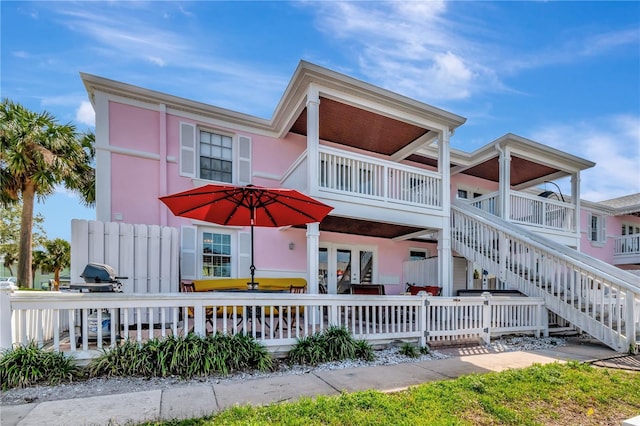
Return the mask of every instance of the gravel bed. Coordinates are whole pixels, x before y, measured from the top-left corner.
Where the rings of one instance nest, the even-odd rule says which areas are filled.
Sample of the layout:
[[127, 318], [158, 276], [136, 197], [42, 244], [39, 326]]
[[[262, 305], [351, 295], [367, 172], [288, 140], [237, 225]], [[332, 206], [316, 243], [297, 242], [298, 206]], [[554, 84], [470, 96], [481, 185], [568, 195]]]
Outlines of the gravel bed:
[[[407, 357], [399, 354], [397, 346], [375, 351], [375, 360], [370, 362], [355, 360], [327, 363], [316, 366], [305, 366], [297, 365], [291, 366], [281, 362], [276, 371], [267, 373], [259, 372], [240, 372], [225, 376], [216, 376], [202, 377], [186, 380], [175, 377], [157, 378], [97, 378], [66, 384], [62, 384], [55, 386], [40, 386], [11, 389], [0, 394], [0, 405], [10, 405], [113, 394], [163, 389], [178, 386], [185, 387], [206, 384], [230, 383], [260, 378], [308, 374], [315, 372], [358, 367], [428, 361], [447, 358], [450, 356], [436, 350], [431, 351], [429, 355], [421, 355], [415, 358]], [[565, 339], [557, 338], [508, 337], [496, 340], [487, 348], [492, 351], [499, 352], [523, 350], [527, 351], [562, 346], [566, 344]]]

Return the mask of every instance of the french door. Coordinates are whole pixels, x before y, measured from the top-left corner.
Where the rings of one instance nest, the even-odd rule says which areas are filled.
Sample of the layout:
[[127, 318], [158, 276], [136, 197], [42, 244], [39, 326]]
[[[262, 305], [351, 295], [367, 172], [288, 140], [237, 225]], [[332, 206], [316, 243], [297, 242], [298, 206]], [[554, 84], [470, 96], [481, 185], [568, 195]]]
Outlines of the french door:
[[371, 283], [377, 280], [377, 268], [375, 252], [375, 248], [362, 246], [326, 245], [321, 245], [319, 252], [319, 282], [321, 291], [325, 290], [330, 294], [342, 294], [349, 293], [351, 283]]

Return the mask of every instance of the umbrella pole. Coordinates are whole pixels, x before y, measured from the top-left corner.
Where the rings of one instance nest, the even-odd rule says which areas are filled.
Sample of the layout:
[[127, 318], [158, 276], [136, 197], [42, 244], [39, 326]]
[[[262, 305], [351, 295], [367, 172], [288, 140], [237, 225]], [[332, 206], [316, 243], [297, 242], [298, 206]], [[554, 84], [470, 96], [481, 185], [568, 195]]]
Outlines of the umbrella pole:
[[254, 275], [255, 275], [254, 254], [254, 212], [252, 209], [251, 214], [251, 264], [250, 268], [251, 276], [251, 285], [252, 289], [255, 288]]
[[251, 228], [251, 264], [250, 268], [251, 276], [251, 281], [252, 289], [254, 286], [254, 277], [255, 273], [254, 258], [254, 227], [252, 223]]

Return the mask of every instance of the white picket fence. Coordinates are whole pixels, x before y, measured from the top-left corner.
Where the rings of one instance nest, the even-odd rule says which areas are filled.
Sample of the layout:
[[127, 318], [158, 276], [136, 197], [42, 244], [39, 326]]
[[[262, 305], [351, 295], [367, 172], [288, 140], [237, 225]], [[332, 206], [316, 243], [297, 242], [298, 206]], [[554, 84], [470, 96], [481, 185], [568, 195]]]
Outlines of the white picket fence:
[[[492, 297], [488, 294], [478, 297], [448, 298], [421, 296], [317, 295], [308, 294], [225, 292], [134, 294], [112, 293], [28, 292], [0, 289], [0, 304], [3, 308], [0, 317], [0, 334], [12, 336], [10, 340], [2, 339], [3, 349], [19, 342], [24, 344], [32, 340], [43, 346], [74, 355], [78, 359], [87, 359], [98, 355], [100, 349], [125, 339], [131, 339], [141, 342], [151, 338], [185, 334], [191, 331], [201, 335], [244, 332], [252, 335], [273, 352], [287, 352], [297, 339], [327, 329], [330, 325], [344, 326], [358, 339], [365, 339], [373, 344], [400, 340], [417, 342], [421, 345], [472, 339], [489, 342], [491, 338], [504, 334], [547, 334], [547, 312], [541, 298]], [[29, 318], [36, 318], [36, 323], [29, 324]], [[51, 328], [52, 334], [43, 331]], [[66, 328], [65, 323], [75, 325]]]

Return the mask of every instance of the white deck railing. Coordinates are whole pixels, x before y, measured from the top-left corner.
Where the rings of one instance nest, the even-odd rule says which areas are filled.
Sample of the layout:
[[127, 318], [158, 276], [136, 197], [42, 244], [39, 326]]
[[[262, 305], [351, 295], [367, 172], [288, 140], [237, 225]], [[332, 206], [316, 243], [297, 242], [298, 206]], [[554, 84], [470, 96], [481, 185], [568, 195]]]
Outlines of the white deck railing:
[[[526, 193], [512, 190], [510, 192], [510, 221], [516, 223], [549, 229], [575, 232], [574, 214], [575, 212], [575, 206], [569, 203], [564, 202], [541, 197]], [[499, 205], [499, 192], [494, 192], [468, 201], [471, 205], [484, 211], [495, 215], [500, 216]]]
[[[151, 294], [36, 292], [8, 291], [0, 290], [3, 306], [11, 306], [0, 317], [1, 331], [12, 336], [11, 343], [26, 343], [34, 339], [41, 346], [48, 345], [55, 350], [70, 353], [79, 359], [91, 358], [100, 353], [99, 349], [114, 345], [124, 338], [142, 342], [150, 338], [186, 334], [189, 330], [201, 335], [244, 332], [252, 335], [273, 352], [287, 351], [299, 338], [327, 329], [331, 325], [344, 326], [358, 339], [365, 339], [371, 343], [384, 343], [394, 340], [416, 341], [423, 345], [434, 342], [473, 338], [488, 342], [493, 335], [522, 333], [547, 334], [546, 310], [541, 298], [479, 297], [450, 298], [418, 296], [323, 295], [266, 293], [246, 294], [218, 292]], [[51, 312], [49, 319], [41, 315], [43, 311]], [[52, 329], [48, 337], [41, 329]], [[12, 330], [11, 323], [19, 325]], [[30, 319], [37, 321], [28, 325]]]
[[613, 266], [597, 260], [562, 245], [538, 236], [519, 227], [475, 209], [466, 204], [456, 203], [452, 208], [452, 249], [479, 265], [512, 287], [530, 296], [543, 297], [549, 310], [563, 317], [576, 327], [583, 330], [618, 351], [626, 350], [636, 342], [636, 333], [640, 320], [640, 288], [632, 284], [635, 278]]
[[632, 235], [623, 236], [619, 237], [614, 240], [614, 255], [629, 255], [640, 254], [640, 234], [636, 234]]
[[441, 177], [438, 173], [341, 150], [322, 146], [319, 150], [319, 162], [318, 185], [319, 189], [385, 201], [400, 202], [420, 206], [441, 207]]
[[420, 208], [422, 207], [442, 209], [442, 178], [439, 173], [390, 161], [321, 145], [318, 150], [318, 166], [317, 181], [311, 185], [307, 183], [308, 153], [304, 152], [284, 175], [281, 182], [283, 186], [305, 191], [314, 186], [325, 195], [333, 193], [339, 196], [352, 196], [382, 203], [404, 204]]

